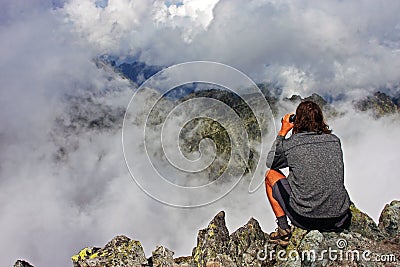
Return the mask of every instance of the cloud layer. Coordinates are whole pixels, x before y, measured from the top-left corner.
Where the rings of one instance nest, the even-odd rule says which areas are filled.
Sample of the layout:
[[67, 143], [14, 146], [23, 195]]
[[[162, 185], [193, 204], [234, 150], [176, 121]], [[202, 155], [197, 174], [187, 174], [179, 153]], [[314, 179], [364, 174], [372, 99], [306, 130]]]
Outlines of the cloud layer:
[[241, 1], [211, 1], [183, 1], [181, 5], [166, 5], [161, 1], [109, 1], [105, 8], [96, 8], [91, 1], [72, 1], [65, 5], [64, 12], [74, 26], [76, 32], [89, 41], [98, 52], [113, 54], [124, 57], [128, 55], [137, 56], [142, 60], [152, 64], [169, 65], [190, 60], [209, 60], [222, 62], [238, 68], [258, 80], [274, 80], [299, 93], [306, 93], [318, 91], [335, 95], [357, 88], [375, 88], [399, 80], [399, 51], [400, 27], [397, 16], [400, 5], [397, 1], [389, 1], [384, 4], [374, 1], [320, 1], [311, 5], [306, 1], [249, 1], [245, 4]]
[[[283, 87], [283, 96], [298, 92], [304, 96], [314, 92], [334, 96], [345, 94], [351, 99], [368, 93], [381, 86], [396, 84], [400, 81], [399, 65], [400, 26], [398, 20], [400, 5], [398, 1], [321, 1], [310, 3], [306, 1], [241, 1], [237, 0], [183, 1], [112, 0], [100, 1], [79, 0], [61, 1], [36, 1], [3, 0], [0, 15], [0, 81], [0, 201], [2, 241], [0, 245], [0, 266], [10, 266], [19, 257], [27, 258], [36, 266], [71, 266], [70, 256], [82, 247], [90, 245], [102, 246], [116, 234], [124, 234], [142, 241], [148, 255], [157, 244], [162, 244], [182, 255], [187, 255], [195, 244], [197, 230], [221, 209], [226, 209], [229, 230], [233, 230], [253, 216], [259, 219], [265, 232], [274, 229], [274, 220], [262, 189], [248, 196], [246, 183], [240, 185], [224, 199], [208, 207], [191, 210], [177, 209], [161, 205], [139, 190], [129, 177], [122, 154], [120, 126], [117, 122], [107, 129], [89, 128], [87, 122], [98, 118], [97, 107], [117, 113], [126, 107], [132, 94], [132, 85], [106, 67], [97, 68], [93, 61], [98, 55], [109, 54], [124, 60], [134, 58], [150, 64], [167, 65], [192, 60], [212, 60], [232, 65], [257, 81], [272, 81]], [[390, 116], [376, 121], [369, 115], [355, 112], [347, 103], [336, 102], [338, 109], [349, 111], [346, 116], [335, 119], [329, 123], [342, 140], [346, 159], [346, 182], [353, 200], [376, 219], [384, 204], [397, 196], [398, 184], [393, 166], [400, 160], [396, 150], [400, 145], [398, 119]], [[279, 116], [295, 108], [282, 105]], [[72, 109], [71, 98], [83, 100]]]

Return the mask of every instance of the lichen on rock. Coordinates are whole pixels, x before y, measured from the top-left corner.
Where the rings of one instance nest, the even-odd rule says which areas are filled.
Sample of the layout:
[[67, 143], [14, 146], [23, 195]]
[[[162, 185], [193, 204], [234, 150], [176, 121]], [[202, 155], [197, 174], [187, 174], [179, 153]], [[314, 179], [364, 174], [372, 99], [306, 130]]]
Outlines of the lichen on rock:
[[377, 225], [372, 218], [365, 213], [361, 211], [353, 204], [350, 207], [352, 215], [351, 225], [349, 230], [353, 232], [360, 233], [362, 236], [376, 240], [381, 240], [385, 238], [385, 234], [381, 232]]
[[[173, 258], [174, 252], [162, 246], [157, 246], [151, 257], [147, 260], [139, 241], [132, 240], [124, 236], [117, 236], [103, 248], [88, 247], [82, 250], [72, 258], [75, 267], [100, 266], [109, 267], [113, 266], [184, 267], [226, 267], [253, 266], [266, 267], [270, 266], [291, 267], [314, 266], [312, 267], [329, 266], [333, 267], [340, 266], [396, 266], [400, 261], [399, 227], [398, 229], [400, 201], [391, 201], [382, 212], [380, 219], [379, 226], [366, 214], [359, 210], [354, 204], [351, 208], [352, 216], [352, 224], [349, 230], [338, 232], [321, 232], [316, 230], [310, 231], [292, 226], [292, 236], [286, 248], [271, 243], [267, 234], [263, 232], [257, 220], [252, 218], [243, 226], [229, 234], [225, 221], [225, 212], [221, 211], [210, 222], [207, 227], [198, 232], [197, 245], [192, 249], [192, 256]], [[375, 261], [383, 255], [386, 261]], [[16, 267], [32, 267], [29, 265], [19, 265]]]
[[262, 231], [258, 221], [253, 218], [251, 218], [246, 225], [243, 226], [230, 235], [230, 239], [228, 245], [228, 252], [233, 260], [234, 259], [238, 266], [254, 266], [254, 264], [257, 264], [257, 254], [261, 248], [263, 248], [267, 241], [269, 237]]
[[154, 267], [170, 267], [174, 266], [175, 263], [173, 258], [174, 252], [162, 246], [157, 246], [155, 250], [152, 252], [152, 256], [149, 260], [149, 264]]
[[129, 239], [128, 237], [120, 235], [115, 237], [103, 248], [98, 248], [90, 247], [82, 249], [78, 254], [72, 256], [72, 260], [75, 267], [92, 267], [133, 266], [138, 266], [147, 265], [148, 263], [143, 250], [141, 243], [138, 241]]
[[361, 100], [357, 101], [355, 101], [355, 108], [361, 111], [368, 111], [372, 112], [372, 115], [377, 118], [387, 115], [392, 114], [398, 114], [399, 112], [399, 106], [395, 103], [394, 99], [385, 93], [383, 92], [377, 91], [372, 95], [368, 96], [365, 98]]
[[387, 235], [387, 236], [395, 241], [400, 244], [400, 201], [395, 200], [388, 204], [386, 205], [380, 216], [379, 221], [379, 226], [378, 224], [379, 229]]
[[209, 224], [208, 227], [199, 231], [197, 239], [197, 246], [193, 249], [192, 254], [194, 264], [198, 266], [206, 266], [208, 260], [214, 259], [216, 260], [218, 255], [222, 255], [226, 254], [229, 241], [229, 233], [225, 223], [225, 211], [220, 211]]

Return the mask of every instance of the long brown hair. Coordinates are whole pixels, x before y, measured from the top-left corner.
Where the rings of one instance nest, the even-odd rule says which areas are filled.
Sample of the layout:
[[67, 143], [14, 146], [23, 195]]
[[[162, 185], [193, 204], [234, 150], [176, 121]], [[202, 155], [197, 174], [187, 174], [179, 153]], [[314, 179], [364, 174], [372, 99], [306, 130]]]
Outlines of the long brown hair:
[[328, 134], [331, 133], [329, 126], [325, 123], [322, 111], [319, 105], [314, 102], [310, 101], [302, 101], [298, 106], [296, 110], [296, 117], [294, 122], [293, 133], [294, 134], [302, 132], [311, 132], [324, 133]]

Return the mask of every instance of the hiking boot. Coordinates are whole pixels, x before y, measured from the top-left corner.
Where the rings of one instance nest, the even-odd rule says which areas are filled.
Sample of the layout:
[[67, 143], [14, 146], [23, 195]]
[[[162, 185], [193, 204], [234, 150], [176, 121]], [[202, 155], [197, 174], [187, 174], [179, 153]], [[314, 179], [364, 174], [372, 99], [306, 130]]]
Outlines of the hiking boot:
[[276, 244], [283, 246], [287, 246], [289, 242], [291, 235], [291, 230], [290, 228], [286, 229], [281, 229], [283, 228], [278, 227], [275, 232], [274, 232], [269, 235], [270, 239], [270, 242]]

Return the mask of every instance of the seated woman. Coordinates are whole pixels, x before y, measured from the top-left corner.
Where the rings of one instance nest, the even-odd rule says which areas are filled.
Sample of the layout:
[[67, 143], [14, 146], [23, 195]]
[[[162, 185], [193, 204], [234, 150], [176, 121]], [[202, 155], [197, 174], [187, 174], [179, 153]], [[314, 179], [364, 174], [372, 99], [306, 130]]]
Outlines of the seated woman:
[[[291, 230], [288, 224], [287, 216], [292, 224], [303, 229], [314, 230], [336, 231], [349, 227], [351, 219], [349, 196], [344, 185], [344, 171], [343, 156], [340, 139], [329, 130], [329, 126], [325, 123], [321, 109], [317, 104], [311, 101], [304, 101], [297, 106], [294, 122], [290, 122], [291, 113], [283, 116], [281, 129], [268, 155], [267, 165], [270, 169], [266, 174], [265, 180], [267, 196], [277, 219], [278, 229], [270, 235], [271, 242], [277, 243], [283, 246], [287, 245], [291, 236]], [[287, 178], [279, 169], [289, 167], [289, 174]], [[288, 138], [284, 137], [293, 128], [292, 135]]]

